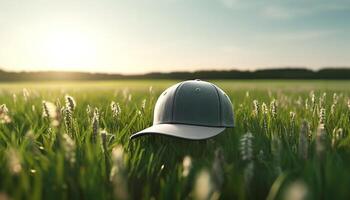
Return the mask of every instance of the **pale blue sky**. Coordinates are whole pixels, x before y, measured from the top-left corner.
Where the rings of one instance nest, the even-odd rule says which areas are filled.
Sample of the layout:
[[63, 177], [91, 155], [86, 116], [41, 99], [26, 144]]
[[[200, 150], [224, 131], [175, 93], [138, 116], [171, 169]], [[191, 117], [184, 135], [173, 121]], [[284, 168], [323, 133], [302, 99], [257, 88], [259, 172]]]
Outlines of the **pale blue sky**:
[[132, 73], [141, 73], [153, 71], [172, 71], [218, 69], [253, 69], [269, 67], [297, 66], [301, 67], [305, 66], [315, 69], [326, 66], [350, 66], [350, 1], [340, 0], [185, 0], [64, 0], [57, 1], [48, 0], [0, 0], [0, 68], [11, 70], [63, 70]]

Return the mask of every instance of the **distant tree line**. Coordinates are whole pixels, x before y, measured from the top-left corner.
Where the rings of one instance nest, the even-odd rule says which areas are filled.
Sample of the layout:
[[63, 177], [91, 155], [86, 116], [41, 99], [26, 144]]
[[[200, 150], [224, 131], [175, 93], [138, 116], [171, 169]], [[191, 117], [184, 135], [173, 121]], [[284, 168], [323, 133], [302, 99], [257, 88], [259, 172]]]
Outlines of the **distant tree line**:
[[109, 80], [132, 79], [182, 79], [180, 80], [189, 79], [194, 79], [198, 78], [203, 79], [333, 79], [350, 80], [350, 68], [326, 68], [316, 71], [299, 68], [280, 68], [278, 69], [265, 69], [253, 71], [226, 70], [210, 70], [206, 71], [184, 72], [155, 73], [151, 73], [136, 75], [125, 75], [119, 74], [97, 73], [73, 72], [9, 72], [0, 70], [0, 81], [4, 82], [17, 81], [36, 81], [59, 80]]

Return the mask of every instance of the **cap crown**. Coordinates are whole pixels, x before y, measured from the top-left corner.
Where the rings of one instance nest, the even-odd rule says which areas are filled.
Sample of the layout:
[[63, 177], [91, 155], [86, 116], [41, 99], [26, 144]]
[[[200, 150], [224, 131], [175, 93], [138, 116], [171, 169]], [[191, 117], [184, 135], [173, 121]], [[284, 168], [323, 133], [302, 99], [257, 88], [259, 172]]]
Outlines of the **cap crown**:
[[198, 80], [193, 80], [189, 81], [185, 81], [174, 85], [164, 91], [159, 97], [156, 103], [154, 113], [154, 118], [153, 125], [167, 123], [196, 125], [218, 127], [233, 127], [234, 124], [232, 104], [229, 98], [222, 90], [212, 83]]

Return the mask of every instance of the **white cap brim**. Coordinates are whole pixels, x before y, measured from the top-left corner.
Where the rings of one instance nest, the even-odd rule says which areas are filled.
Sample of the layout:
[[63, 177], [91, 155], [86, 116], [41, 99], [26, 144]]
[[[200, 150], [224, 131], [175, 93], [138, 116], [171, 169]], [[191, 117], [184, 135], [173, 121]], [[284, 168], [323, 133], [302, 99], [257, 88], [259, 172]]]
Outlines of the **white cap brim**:
[[177, 137], [181, 138], [197, 140], [210, 138], [224, 131], [226, 127], [216, 127], [198, 126], [194, 125], [178, 124], [157, 124], [143, 130], [132, 135], [130, 138], [131, 139], [144, 135], [149, 134], [158, 134]]

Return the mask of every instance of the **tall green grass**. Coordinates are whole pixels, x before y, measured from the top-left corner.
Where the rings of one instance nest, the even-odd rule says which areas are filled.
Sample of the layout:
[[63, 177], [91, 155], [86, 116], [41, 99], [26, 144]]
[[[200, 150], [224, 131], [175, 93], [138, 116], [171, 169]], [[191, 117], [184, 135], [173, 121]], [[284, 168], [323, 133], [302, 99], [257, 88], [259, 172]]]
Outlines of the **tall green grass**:
[[177, 199], [289, 199], [298, 196], [308, 199], [350, 199], [350, 132], [350, 82], [286, 81], [215, 81], [230, 97], [234, 105], [235, 128], [228, 129], [214, 138], [200, 141], [193, 141], [156, 135], [141, 137], [130, 142], [129, 135], [152, 125], [153, 108], [159, 94], [175, 81], [121, 81], [115, 82], [61, 83], [52, 82], [43, 84], [29, 83], [0, 85], [0, 130], [0, 199]]

